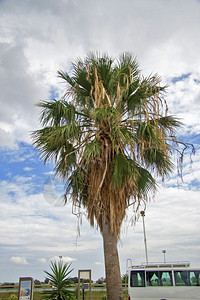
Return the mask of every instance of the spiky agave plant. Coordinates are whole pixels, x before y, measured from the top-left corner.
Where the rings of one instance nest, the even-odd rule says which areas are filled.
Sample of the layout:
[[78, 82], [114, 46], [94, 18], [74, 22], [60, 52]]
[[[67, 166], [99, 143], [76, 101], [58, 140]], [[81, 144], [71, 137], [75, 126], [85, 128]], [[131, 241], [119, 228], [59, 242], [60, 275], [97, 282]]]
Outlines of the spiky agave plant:
[[71, 265], [71, 262], [70, 264], [66, 263], [64, 264], [62, 260], [58, 262], [54, 261], [51, 261], [50, 266], [51, 271], [52, 272], [44, 271], [47, 276], [46, 277], [49, 281], [49, 282], [52, 287], [52, 291], [50, 292], [44, 292], [43, 295], [45, 299], [65, 300], [70, 299], [74, 299], [73, 293], [70, 291], [66, 289], [70, 287], [71, 282], [69, 276], [69, 275], [73, 270], [74, 269], [70, 269]]

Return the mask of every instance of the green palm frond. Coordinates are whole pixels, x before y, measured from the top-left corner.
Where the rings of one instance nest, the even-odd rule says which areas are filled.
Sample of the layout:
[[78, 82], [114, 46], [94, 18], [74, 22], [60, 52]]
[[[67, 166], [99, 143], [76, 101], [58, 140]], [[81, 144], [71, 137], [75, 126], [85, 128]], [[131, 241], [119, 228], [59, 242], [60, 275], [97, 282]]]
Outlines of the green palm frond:
[[103, 129], [109, 131], [111, 131], [111, 128], [116, 127], [119, 123], [120, 125], [120, 119], [121, 117], [117, 109], [113, 108], [113, 107], [106, 106], [101, 108], [96, 108], [94, 111], [94, 120], [95, 124], [98, 129]]
[[41, 154], [41, 158], [46, 162], [48, 160], [53, 160], [57, 161], [59, 158], [60, 153], [66, 152], [69, 147], [70, 142], [72, 142], [75, 140], [79, 141], [79, 136], [80, 132], [79, 127], [74, 123], [72, 124], [67, 124], [67, 125], [54, 128], [52, 127], [46, 127], [40, 130], [38, 130], [33, 133], [34, 143], [35, 147], [39, 149]]
[[68, 195], [71, 195], [73, 200], [74, 204], [78, 203], [78, 206], [82, 204], [85, 206], [87, 202], [88, 188], [88, 177], [86, 171], [81, 167], [77, 167], [67, 179], [66, 184], [66, 194], [65, 201], [66, 203], [68, 199], [67, 198]]
[[128, 160], [126, 156], [125, 156], [121, 154], [115, 156], [115, 161], [114, 170], [112, 178], [113, 185], [118, 188], [120, 188], [124, 185], [130, 184], [132, 182], [136, 185], [138, 189], [138, 193], [145, 197], [147, 196], [148, 192], [153, 191], [155, 191], [156, 187], [155, 179], [152, 176], [150, 172], [136, 164], [135, 161], [129, 158]]
[[76, 165], [76, 155], [75, 150], [72, 144], [68, 143], [65, 148], [61, 151], [60, 152], [59, 158], [56, 161], [56, 165], [55, 167], [56, 173], [62, 175], [62, 176], [64, 179], [70, 170], [71, 173]]
[[144, 196], [143, 197], [147, 199], [147, 198], [151, 191], [152, 192], [154, 193], [155, 192], [157, 187], [155, 179], [154, 179], [149, 171], [141, 167], [138, 168], [139, 176], [139, 180], [137, 182], [137, 187], [140, 194]]
[[71, 123], [75, 121], [75, 108], [72, 104], [68, 104], [66, 101], [60, 100], [55, 100], [55, 99], [52, 101], [42, 101], [37, 105], [42, 108], [41, 109], [41, 122], [43, 126], [53, 126], [55, 127], [60, 125], [67, 124]]
[[137, 166], [135, 162], [131, 159], [122, 154], [117, 154], [116, 156], [115, 154], [115, 159], [113, 161], [114, 167], [112, 179], [112, 182], [115, 187], [120, 189], [130, 181], [137, 181], [137, 179], [138, 175], [139, 175]]
[[95, 141], [90, 142], [86, 144], [83, 155], [83, 158], [84, 160], [90, 162], [88, 161], [94, 160], [100, 158], [101, 150], [101, 146], [99, 142], [95, 140]]
[[178, 127], [179, 127], [184, 124], [181, 122], [176, 118], [172, 116], [163, 116], [165, 117], [161, 117], [157, 119], [158, 124], [162, 126], [164, 128], [168, 129], [172, 129]]
[[125, 126], [121, 127], [119, 127], [116, 126], [112, 128], [112, 134], [115, 139], [115, 141], [120, 141], [122, 142], [114, 145], [116, 146], [124, 149], [124, 145], [132, 147], [134, 147], [135, 144], [136, 146], [136, 140], [137, 140], [135, 135], [134, 134], [130, 129]]
[[174, 165], [170, 159], [169, 155], [166, 154], [165, 151], [162, 150], [158, 148], [146, 148], [143, 154], [145, 161], [148, 162], [148, 166], [150, 166], [153, 171], [155, 169], [158, 173], [163, 179], [173, 171]]
[[140, 144], [140, 142], [147, 142], [149, 146], [150, 145], [153, 144], [160, 145], [161, 141], [160, 131], [157, 130], [157, 126], [156, 125], [151, 123], [152, 122], [139, 122], [137, 127], [137, 131], [136, 133], [138, 141], [138, 144]]
[[[140, 72], [139, 65], [137, 61], [136, 57], [134, 57], [131, 53], [127, 52], [123, 53], [119, 56], [117, 67], [116, 70], [118, 74], [118, 76], [125, 74], [130, 78], [130, 77], [135, 79], [139, 76]], [[123, 84], [125, 83], [121, 81], [122, 85]], [[121, 80], [123, 77], [122, 75]]]
[[106, 54], [101, 55], [100, 57], [98, 53], [95, 53], [97, 54], [91, 52], [86, 60], [86, 62], [90, 67], [90, 69], [92, 77], [93, 77], [93, 72], [95, 67], [98, 71], [99, 78], [103, 81], [104, 86], [106, 90], [109, 90], [111, 86], [110, 87], [110, 82], [113, 76], [113, 67], [112, 69], [113, 61], [115, 61]]
[[66, 72], [64, 72], [60, 70], [59, 72], [58, 70], [58, 77], [62, 78], [64, 80], [70, 84], [70, 86], [74, 87], [73, 86], [77, 83], [76, 82], [73, 77], [72, 77]]

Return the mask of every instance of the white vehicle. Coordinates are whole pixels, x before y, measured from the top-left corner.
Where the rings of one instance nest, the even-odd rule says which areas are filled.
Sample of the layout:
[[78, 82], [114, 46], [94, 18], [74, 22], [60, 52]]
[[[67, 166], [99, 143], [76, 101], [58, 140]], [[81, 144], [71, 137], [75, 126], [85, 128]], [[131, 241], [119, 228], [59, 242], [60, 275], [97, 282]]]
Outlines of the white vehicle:
[[143, 264], [139, 266], [135, 266], [129, 267], [128, 272], [128, 286], [129, 300], [175, 300], [186, 299], [191, 300], [200, 299], [200, 269], [195, 268], [191, 268], [189, 262], [185, 262], [183, 263], [167, 263]]

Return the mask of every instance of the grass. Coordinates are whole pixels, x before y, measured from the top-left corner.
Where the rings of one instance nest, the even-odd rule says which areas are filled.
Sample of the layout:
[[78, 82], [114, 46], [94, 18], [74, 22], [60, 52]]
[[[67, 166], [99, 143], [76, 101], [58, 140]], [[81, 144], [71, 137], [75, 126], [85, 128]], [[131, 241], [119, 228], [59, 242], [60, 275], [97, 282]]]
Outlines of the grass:
[[10, 295], [14, 295], [18, 296], [18, 295], [17, 291], [16, 293], [10, 292], [8, 293], [0, 293], [0, 300], [8, 300]]
[[[106, 295], [106, 292], [104, 291], [92, 291], [91, 295], [91, 299], [94, 300], [98, 300], [107, 299], [103, 297], [107, 296]], [[8, 292], [10, 293], [0, 293], [0, 300], [8, 300], [10, 295], [14, 294], [17, 295], [18, 295], [17, 291], [16, 293]], [[42, 294], [43, 293], [35, 291], [34, 294], [33, 300], [42, 300]], [[89, 300], [89, 291], [86, 291], [84, 297], [85, 300]], [[124, 300], [127, 300], [128, 298], [128, 296], [126, 292], [124, 294]], [[80, 298], [82, 299], [82, 292]]]
[[[99, 291], [97, 292], [95, 291], [91, 293], [91, 299], [98, 300], [102, 300], [103, 297], [106, 296], [106, 292]], [[17, 293], [0, 293], [0, 300], [8, 300], [10, 295], [14, 294], [17, 295], [19, 294]], [[42, 300], [42, 293], [40, 292], [34, 292], [34, 295], [33, 300]], [[85, 296], [84, 298], [85, 300], [89, 300], [89, 292], [85, 292]], [[82, 292], [81, 294], [81, 300], [82, 298]]]

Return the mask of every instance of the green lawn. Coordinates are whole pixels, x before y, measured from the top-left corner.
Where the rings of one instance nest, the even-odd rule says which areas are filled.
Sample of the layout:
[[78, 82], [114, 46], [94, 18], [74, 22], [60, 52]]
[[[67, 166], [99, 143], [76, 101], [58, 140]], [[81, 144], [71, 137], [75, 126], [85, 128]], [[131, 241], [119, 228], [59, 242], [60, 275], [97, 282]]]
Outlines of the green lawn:
[[[101, 291], [97, 292], [92, 292], [92, 297], [91, 295], [92, 300], [94, 299], [98, 300], [102, 300], [102, 298], [105, 299], [102, 297], [106, 296], [106, 292], [102, 292]], [[0, 293], [0, 300], [8, 300], [10, 295], [14, 295], [13, 294], [17, 296], [19, 294], [17, 293]], [[40, 292], [34, 292], [34, 295], [33, 299], [36, 300], [42, 300], [42, 293]], [[89, 292], [85, 292], [85, 300], [89, 300]], [[82, 298], [82, 293], [81, 295], [81, 300]]]
[[[94, 300], [105, 300], [106, 292], [102, 291], [92, 291], [92, 294], [91, 299]], [[0, 300], [8, 300], [10, 295], [14, 295], [13, 294], [17, 296], [19, 294], [17, 293], [13, 293], [9, 292], [11, 293], [0, 293]], [[33, 299], [36, 300], [42, 300], [42, 293], [40, 292], [34, 292], [34, 296]], [[85, 296], [84, 298], [85, 300], [89, 300], [89, 291], [85, 292]], [[127, 293], [124, 294], [124, 299], [127, 300], [128, 298]], [[81, 295], [81, 300], [82, 300], [82, 293]]]

